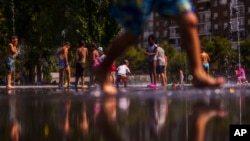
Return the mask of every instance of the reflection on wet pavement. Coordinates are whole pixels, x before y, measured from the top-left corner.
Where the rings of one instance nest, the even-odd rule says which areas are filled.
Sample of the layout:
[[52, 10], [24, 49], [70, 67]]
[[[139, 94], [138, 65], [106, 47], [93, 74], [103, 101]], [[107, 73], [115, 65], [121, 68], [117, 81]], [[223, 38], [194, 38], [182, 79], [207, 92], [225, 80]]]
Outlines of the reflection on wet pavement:
[[0, 90], [0, 110], [1, 116], [0, 120], [1, 140], [9, 141], [25, 141], [29, 140], [44, 141], [78, 141], [82, 140], [91, 141], [182, 141], [210, 141], [214, 140], [229, 141], [229, 124], [250, 124], [250, 102], [249, 90], [240, 88], [206, 89], [166, 90], [165, 89], [151, 90], [144, 88], [131, 88], [129, 89], [121, 89], [118, 95], [114, 97], [109, 97], [97, 90], [86, 90], [82, 91], [50, 89], [34, 89]]

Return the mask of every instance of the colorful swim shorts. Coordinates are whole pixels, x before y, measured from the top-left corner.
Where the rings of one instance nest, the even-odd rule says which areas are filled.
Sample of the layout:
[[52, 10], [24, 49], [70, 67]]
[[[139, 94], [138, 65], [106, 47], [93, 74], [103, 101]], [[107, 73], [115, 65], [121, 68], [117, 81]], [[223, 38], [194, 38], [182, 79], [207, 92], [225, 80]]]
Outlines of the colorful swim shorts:
[[59, 69], [65, 69], [67, 67], [66, 62], [64, 59], [60, 59], [58, 65], [59, 63]]
[[177, 16], [187, 12], [192, 12], [193, 10], [192, 4], [191, 4], [190, 0], [118, 0], [116, 6], [111, 9], [111, 15], [115, 17], [118, 21], [118, 22], [122, 24], [124, 28], [130, 32], [131, 32], [136, 35], [138, 35], [143, 31], [145, 20], [148, 18], [152, 11], [158, 12], [161, 16]]
[[15, 68], [15, 59], [11, 58], [12, 57], [7, 57], [5, 60], [6, 69], [8, 73], [10, 73], [14, 72]]

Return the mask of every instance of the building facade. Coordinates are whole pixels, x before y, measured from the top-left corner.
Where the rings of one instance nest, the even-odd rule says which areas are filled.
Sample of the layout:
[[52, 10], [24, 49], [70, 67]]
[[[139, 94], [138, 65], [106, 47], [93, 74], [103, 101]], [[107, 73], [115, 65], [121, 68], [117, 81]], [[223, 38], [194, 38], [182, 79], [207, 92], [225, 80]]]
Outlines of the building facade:
[[[239, 42], [250, 36], [249, 30], [250, 28], [250, 0], [193, 0], [194, 8], [199, 21], [198, 28], [200, 38], [204, 37], [219, 36], [227, 38], [232, 41], [232, 47], [236, 49]], [[152, 13], [146, 24], [144, 32], [141, 36], [141, 40], [138, 44], [139, 47], [145, 47], [147, 44], [147, 36], [150, 34], [154, 34], [159, 40], [159, 42], [166, 41], [171, 44], [177, 49], [181, 49], [181, 40], [179, 31], [179, 27], [176, 22], [169, 18], [164, 19], [160, 17], [158, 13]]]

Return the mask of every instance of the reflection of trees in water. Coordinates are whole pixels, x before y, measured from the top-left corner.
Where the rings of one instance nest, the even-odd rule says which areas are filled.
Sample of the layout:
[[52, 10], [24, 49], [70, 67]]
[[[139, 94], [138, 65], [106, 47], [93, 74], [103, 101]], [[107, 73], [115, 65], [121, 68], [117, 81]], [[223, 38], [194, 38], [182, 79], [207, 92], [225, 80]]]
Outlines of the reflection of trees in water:
[[[212, 140], [225, 138], [228, 134], [228, 125], [231, 123], [237, 123], [239, 120], [239, 99], [237, 96], [233, 97], [215, 97], [218, 99], [214, 101], [212, 96], [208, 96], [206, 101], [198, 97], [172, 97], [168, 98], [159, 96], [157, 97], [144, 98], [130, 97], [114, 97], [111, 99], [99, 98], [99, 100], [85, 96], [67, 96], [63, 95], [47, 96], [31, 96], [27, 97], [23, 96], [16, 96], [16, 109], [14, 110], [16, 114], [15, 118], [18, 122], [21, 128], [19, 136], [20, 140], [28, 140], [32, 139], [41, 140], [95, 140], [115, 140], [113, 139], [128, 141], [146, 141], [167, 140], [171, 141], [182, 140], [186, 140], [188, 135], [186, 131], [187, 125], [190, 132], [190, 129], [193, 117], [193, 105], [196, 104], [196, 107], [206, 107], [201, 110], [219, 107], [223, 105], [225, 109], [230, 110], [227, 118], [222, 120], [217, 118], [208, 123], [207, 130], [208, 139]], [[3, 115], [0, 119], [0, 132], [9, 136], [11, 124], [4, 124], [11, 121], [10, 120], [9, 116]], [[242, 122], [249, 123], [249, 114], [246, 107], [249, 97], [244, 97], [241, 102], [242, 110]], [[12, 111], [14, 111], [4, 99], [0, 99], [0, 107], [1, 113], [6, 113]], [[96, 101], [100, 102], [99, 112], [95, 121], [94, 114], [95, 114], [94, 107]], [[70, 132], [65, 132], [65, 122], [69, 130], [66, 130]]]

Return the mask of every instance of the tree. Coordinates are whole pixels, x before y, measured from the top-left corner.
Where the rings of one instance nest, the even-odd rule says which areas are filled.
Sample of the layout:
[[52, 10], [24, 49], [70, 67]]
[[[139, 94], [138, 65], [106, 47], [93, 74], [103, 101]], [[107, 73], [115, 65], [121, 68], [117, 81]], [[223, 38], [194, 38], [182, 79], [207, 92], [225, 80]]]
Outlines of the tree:
[[249, 57], [250, 51], [250, 47], [249, 49], [250, 45], [250, 40], [249, 38], [244, 41], [240, 43], [241, 59], [241, 64], [245, 67], [246, 71], [246, 72], [250, 72], [250, 66], [249, 61], [250, 63], [250, 55]]
[[[94, 41], [106, 48], [112, 38], [120, 29], [120, 27], [115, 20], [109, 15], [109, 11], [115, 0], [104, 1], [96, 0], [88, 0], [84, 1], [78, 0], [54, 0], [49, 2], [45, 2], [42, 0], [31, 0], [29, 1], [19, 0], [15, 2], [15, 34], [19, 37], [20, 45], [24, 53], [17, 59], [17, 71], [25, 73], [22, 74], [28, 74], [27, 81], [35, 82], [34, 81], [35, 70], [37, 69], [38, 79], [41, 79], [42, 67], [45, 62], [49, 63], [49, 66], [54, 66], [46, 68], [46, 75], [50, 74], [49, 72], [58, 70], [55, 68], [57, 62], [53, 59], [55, 52], [59, 46], [61, 46], [63, 42], [68, 41], [72, 44], [69, 55], [70, 62], [74, 67], [74, 60], [75, 50], [80, 39], [85, 39], [89, 43]], [[2, 28], [0, 35], [0, 41], [1, 45], [8, 44], [7, 39], [11, 37], [13, 25], [11, 20], [6, 17], [12, 17], [11, 4], [12, 1], [1, 1], [0, 11], [0, 15], [3, 15], [0, 21], [1, 28]], [[49, 79], [49, 76], [45, 77]]]
[[231, 66], [237, 59], [237, 52], [233, 49], [230, 41], [225, 38], [214, 36], [211, 41], [209, 38], [202, 38], [201, 40], [201, 44], [204, 49], [209, 55], [211, 59], [210, 62], [210, 73], [216, 73], [216, 75], [224, 75], [228, 73], [233, 73], [231, 69], [232, 69]]

